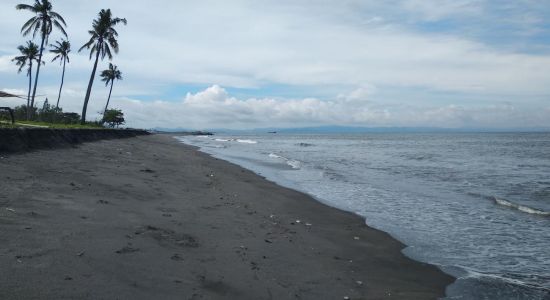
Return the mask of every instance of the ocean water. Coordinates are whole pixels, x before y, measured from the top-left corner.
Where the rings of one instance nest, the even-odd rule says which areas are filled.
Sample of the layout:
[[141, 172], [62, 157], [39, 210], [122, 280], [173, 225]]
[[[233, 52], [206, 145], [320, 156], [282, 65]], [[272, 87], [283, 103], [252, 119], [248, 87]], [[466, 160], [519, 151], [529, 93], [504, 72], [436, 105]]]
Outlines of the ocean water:
[[190, 136], [178, 137], [182, 142], [197, 146], [203, 151], [250, 169], [280, 184], [306, 192], [324, 203], [363, 216], [368, 225], [387, 232], [407, 245], [403, 252], [411, 258], [436, 265], [459, 279], [447, 289], [447, 299], [550, 299], [550, 133], [446, 133], [424, 134], [373, 133], [369, 134], [272, 134], [229, 136]]

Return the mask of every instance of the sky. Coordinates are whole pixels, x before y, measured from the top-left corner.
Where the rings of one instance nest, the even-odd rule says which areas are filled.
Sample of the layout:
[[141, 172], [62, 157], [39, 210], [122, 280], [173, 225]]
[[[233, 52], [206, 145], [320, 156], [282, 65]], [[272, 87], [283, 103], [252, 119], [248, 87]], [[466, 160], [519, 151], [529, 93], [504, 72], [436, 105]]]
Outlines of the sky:
[[[88, 51], [77, 51], [89, 38], [88, 32], [100, 9], [110, 8], [115, 16], [128, 19], [128, 26], [118, 25], [120, 53], [111, 60], [123, 72], [123, 80], [115, 82], [110, 106], [124, 111], [128, 126], [144, 128], [155, 127], [197, 129], [219, 128], [244, 129], [275, 127], [303, 127], [332, 125], [378, 127], [512, 128], [550, 127], [550, 0], [379, 0], [255, 1], [98, 0], [92, 1], [52, 0], [53, 10], [64, 16], [73, 50], [67, 70], [60, 105], [66, 111], [81, 112], [84, 96], [93, 65]], [[19, 34], [22, 24], [33, 15], [29, 12], [14, 10], [17, 3], [32, 4], [31, 0], [1, 0], [0, 6], [0, 90], [26, 95], [28, 82], [25, 72], [18, 74], [12, 59], [18, 52], [17, 47], [33, 37]], [[61, 65], [57, 62], [51, 63], [52, 55], [47, 53], [41, 72], [37, 94], [38, 106], [48, 97], [50, 103], [56, 101], [61, 77]], [[107, 99], [108, 88], [96, 77], [89, 106], [88, 119], [99, 118]], [[24, 100], [2, 100], [2, 106], [23, 104]], [[99, 70], [107, 69], [109, 60], [99, 62]], [[60, 33], [53, 31], [50, 43], [60, 38]]]

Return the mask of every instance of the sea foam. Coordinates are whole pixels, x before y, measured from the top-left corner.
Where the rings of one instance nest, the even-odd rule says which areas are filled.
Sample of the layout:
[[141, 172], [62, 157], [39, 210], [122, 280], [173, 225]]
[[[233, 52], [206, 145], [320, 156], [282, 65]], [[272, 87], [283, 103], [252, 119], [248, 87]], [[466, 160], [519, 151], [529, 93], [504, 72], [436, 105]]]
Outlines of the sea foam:
[[527, 206], [514, 203], [506, 200], [493, 197], [494, 200], [496, 204], [507, 207], [515, 209], [522, 212], [536, 215], [545, 216], [550, 216], [550, 212], [545, 211], [533, 208]]
[[257, 144], [257, 141], [253, 140], [245, 139], [236, 139], [236, 141], [240, 143], [253, 144]]

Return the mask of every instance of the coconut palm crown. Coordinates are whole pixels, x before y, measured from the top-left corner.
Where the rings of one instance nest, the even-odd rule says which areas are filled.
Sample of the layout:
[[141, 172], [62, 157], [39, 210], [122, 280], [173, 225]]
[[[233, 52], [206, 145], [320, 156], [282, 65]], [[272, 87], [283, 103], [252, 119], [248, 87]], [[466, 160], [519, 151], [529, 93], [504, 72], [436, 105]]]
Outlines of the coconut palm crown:
[[[52, 3], [48, 0], [35, 0], [34, 5], [22, 4], [15, 5], [17, 10], [26, 10], [36, 15], [30, 19], [22, 26], [21, 31], [24, 37], [32, 32], [34, 38], [38, 32], [40, 33], [41, 39], [41, 44], [39, 50], [38, 63], [36, 73], [34, 86], [30, 105], [34, 107], [34, 102], [40, 70], [44, 45], [47, 41], [49, 36], [53, 30], [54, 27], [58, 29], [64, 36], [68, 36], [64, 28], [66, 25], [65, 21], [62, 16], [52, 10]], [[30, 118], [30, 110], [28, 110], [27, 118]]]
[[100, 75], [100, 76], [105, 83], [105, 87], [109, 85], [109, 83], [111, 84], [108, 98], [104, 111], [104, 115], [108, 108], [109, 103], [113, 87], [114, 81], [117, 80], [122, 80], [122, 74], [121, 72], [116, 65], [109, 63], [109, 68], [105, 70], [104, 69]]
[[19, 67], [18, 72], [21, 72], [25, 66], [29, 66], [27, 72], [27, 76], [32, 75], [31, 73], [32, 65], [33, 61], [38, 62], [38, 58], [39, 54], [38, 45], [31, 41], [27, 41], [27, 46], [19, 45], [18, 49], [21, 53], [21, 55], [16, 57], [12, 59]]
[[49, 46], [53, 48], [49, 51], [55, 55], [53, 59], [52, 58], [52, 63], [58, 59], [60, 60], [60, 64], [62, 64], [63, 68], [61, 82], [57, 100], [56, 107], [57, 109], [59, 106], [60, 98], [64, 81], [65, 69], [67, 61], [70, 63], [69, 53], [71, 52], [71, 45], [69, 41], [61, 39], [63, 40], [57, 41], [53, 44]]
[[31, 106], [30, 105], [30, 96], [32, 81], [32, 72], [33, 62], [39, 63], [38, 59], [39, 53], [38, 45], [31, 41], [27, 41], [27, 46], [20, 45], [18, 48], [21, 54], [20, 56], [16, 56], [13, 60], [19, 68], [18, 70], [19, 74], [27, 65], [28, 67], [27, 71], [27, 75], [29, 78], [29, 84], [27, 100], [27, 107]]
[[118, 37], [118, 33], [114, 27], [120, 23], [127, 24], [127, 20], [123, 18], [113, 17], [110, 9], [102, 9], [99, 13], [98, 18], [93, 21], [92, 28], [89, 32], [91, 36], [89, 41], [82, 46], [79, 50], [79, 52], [85, 49], [90, 49], [90, 60], [95, 53], [95, 61], [83, 105], [81, 124], [85, 124], [86, 114], [87, 108], [96, 71], [99, 58], [101, 57], [102, 61], [105, 57], [112, 59], [113, 53], [118, 53], [119, 47], [117, 39]]

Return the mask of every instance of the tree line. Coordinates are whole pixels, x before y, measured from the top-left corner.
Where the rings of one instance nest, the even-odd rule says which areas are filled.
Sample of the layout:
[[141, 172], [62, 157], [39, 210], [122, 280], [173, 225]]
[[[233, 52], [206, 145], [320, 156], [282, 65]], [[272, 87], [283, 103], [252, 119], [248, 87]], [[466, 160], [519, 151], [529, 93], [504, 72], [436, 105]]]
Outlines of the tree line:
[[[57, 31], [64, 37], [49, 46], [49, 51], [55, 55], [51, 62], [58, 60], [62, 66], [61, 82], [55, 108], [51, 107], [46, 102], [42, 110], [46, 109], [62, 114], [62, 110], [59, 106], [65, 76], [66, 66], [70, 61], [71, 44], [66, 31], [67, 24], [62, 16], [53, 10], [52, 2], [48, 0], [35, 0], [34, 5], [22, 4], [15, 5], [17, 10], [30, 12], [34, 15], [22, 25], [21, 32], [24, 37], [32, 35], [32, 39], [18, 47], [20, 54], [13, 59], [20, 72], [26, 69], [26, 73], [29, 80], [28, 85], [27, 104], [24, 108], [27, 120], [31, 120], [36, 110], [35, 101], [41, 66], [45, 65], [43, 54], [52, 32]], [[125, 18], [114, 17], [110, 9], [101, 9], [96, 19], [92, 23], [92, 29], [88, 31], [90, 38], [78, 51], [89, 50], [89, 60], [95, 60], [83, 103], [82, 113], [80, 117], [80, 123], [84, 125], [86, 121], [86, 114], [99, 61], [107, 58], [112, 61], [114, 54], [118, 54], [119, 50], [117, 25], [121, 23], [126, 26], [127, 22]], [[109, 95], [103, 113], [103, 120], [109, 115], [115, 115], [120, 120], [121, 114], [120, 110], [107, 111], [113, 87], [114, 81], [122, 79], [122, 74], [116, 65], [109, 63], [108, 69], [101, 71], [100, 76], [107, 87], [110, 83]], [[39, 37], [40, 45], [34, 43], [34, 39]], [[35, 73], [33, 86], [33, 69]], [[74, 119], [74, 114], [71, 119]]]

